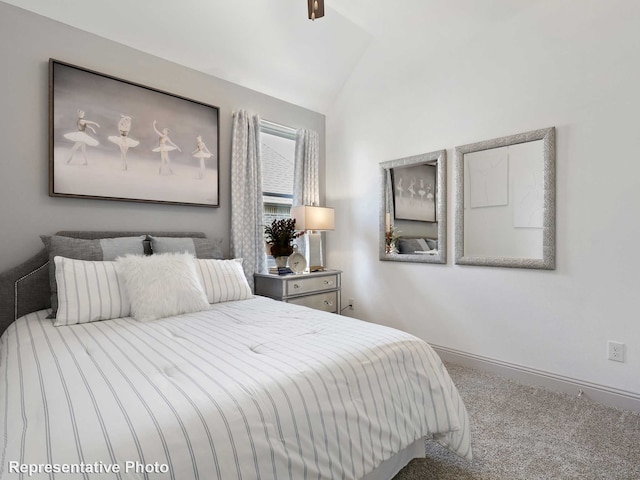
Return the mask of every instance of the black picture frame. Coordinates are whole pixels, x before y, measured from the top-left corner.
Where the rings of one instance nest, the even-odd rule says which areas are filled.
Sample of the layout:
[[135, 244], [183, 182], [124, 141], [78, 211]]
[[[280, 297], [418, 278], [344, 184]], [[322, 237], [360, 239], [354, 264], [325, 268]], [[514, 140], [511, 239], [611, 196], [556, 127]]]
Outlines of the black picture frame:
[[214, 106], [50, 58], [49, 66], [49, 195], [53, 197], [87, 198], [109, 200], [208, 207], [219, 207], [219, 108]]
[[434, 223], [438, 221], [436, 212], [437, 184], [437, 165], [421, 164], [390, 168], [391, 175], [394, 209], [394, 219], [399, 220], [407, 220]]

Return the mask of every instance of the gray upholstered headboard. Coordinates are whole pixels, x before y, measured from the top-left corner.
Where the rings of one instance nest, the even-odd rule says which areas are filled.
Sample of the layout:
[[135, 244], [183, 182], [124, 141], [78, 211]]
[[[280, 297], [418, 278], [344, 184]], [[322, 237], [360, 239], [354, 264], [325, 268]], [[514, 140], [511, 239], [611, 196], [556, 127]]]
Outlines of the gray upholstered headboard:
[[[50, 291], [48, 266], [49, 260], [47, 251], [43, 248], [40, 252], [21, 264], [7, 271], [0, 273], [0, 335], [14, 321], [18, 318], [34, 311], [50, 308]], [[207, 238], [203, 232], [163, 232], [154, 231], [138, 232], [124, 231], [120, 232], [110, 231], [60, 231], [56, 235], [82, 239], [94, 239], [149, 235], [168, 237], [180, 237]], [[150, 246], [145, 243], [145, 252], [150, 253]]]

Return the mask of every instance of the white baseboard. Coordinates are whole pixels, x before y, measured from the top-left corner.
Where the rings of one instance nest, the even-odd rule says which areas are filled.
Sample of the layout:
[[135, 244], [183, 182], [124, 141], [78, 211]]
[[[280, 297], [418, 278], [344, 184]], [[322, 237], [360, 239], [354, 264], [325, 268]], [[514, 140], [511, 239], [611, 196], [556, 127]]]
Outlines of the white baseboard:
[[443, 361], [461, 365], [501, 375], [528, 385], [545, 387], [552, 390], [588, 398], [592, 400], [606, 405], [636, 412], [640, 412], [640, 394], [608, 386], [568, 377], [553, 373], [474, 354], [467, 353], [446, 347], [430, 344]]

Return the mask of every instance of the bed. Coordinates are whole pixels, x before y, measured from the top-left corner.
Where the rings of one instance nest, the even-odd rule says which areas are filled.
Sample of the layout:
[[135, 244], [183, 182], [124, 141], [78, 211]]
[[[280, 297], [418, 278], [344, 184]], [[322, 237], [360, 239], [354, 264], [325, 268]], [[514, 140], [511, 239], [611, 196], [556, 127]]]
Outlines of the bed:
[[[129, 317], [57, 327], [48, 318], [47, 254], [42, 252], [24, 264], [0, 275], [0, 292], [13, 291], [12, 298], [0, 298], [0, 310], [3, 332], [0, 349], [0, 478], [247, 479], [390, 479], [412, 458], [424, 455], [424, 439], [435, 439], [465, 459], [472, 459], [466, 409], [442, 362], [426, 343], [406, 333], [378, 325], [260, 297], [217, 303], [208, 310], [141, 323]], [[135, 235], [139, 232], [64, 232], [79, 238]], [[64, 473], [64, 469], [81, 469], [84, 473]]]

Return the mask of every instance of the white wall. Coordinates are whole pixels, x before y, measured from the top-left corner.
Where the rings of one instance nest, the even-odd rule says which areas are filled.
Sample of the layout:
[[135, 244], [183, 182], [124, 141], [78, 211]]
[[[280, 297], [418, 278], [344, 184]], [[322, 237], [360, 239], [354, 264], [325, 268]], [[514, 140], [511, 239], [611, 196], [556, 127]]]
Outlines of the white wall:
[[[629, 0], [539, 0], [522, 13], [470, 34], [454, 22], [442, 43], [428, 41], [428, 29], [408, 29], [400, 36], [380, 38], [374, 41], [327, 116], [327, 204], [336, 208], [336, 230], [327, 234], [329, 266], [343, 269], [344, 298], [355, 298], [355, 316], [404, 329], [435, 344], [565, 376], [640, 393], [640, 317], [637, 304], [640, 273], [640, 180], [640, 121], [640, 27], [640, 2]], [[557, 267], [554, 272], [453, 265], [453, 158], [455, 146], [552, 126], [557, 127]], [[449, 262], [447, 266], [378, 262], [378, 162], [447, 148], [448, 160], [448, 226]], [[610, 339], [627, 343], [627, 363], [617, 363], [606, 360], [606, 342]]]
[[[321, 138], [321, 166], [324, 159], [324, 115], [297, 106], [220, 79], [198, 72], [0, 2], [0, 175], [0, 271], [19, 264], [42, 248], [38, 235], [63, 230], [147, 230], [203, 231], [209, 236], [224, 236], [224, 250], [228, 252], [230, 213], [230, 160], [232, 111], [243, 108], [259, 114], [267, 120], [297, 128], [308, 128], [318, 131]], [[50, 57], [73, 64], [219, 107], [220, 131], [220, 208], [211, 208], [48, 197], [48, 61]]]

